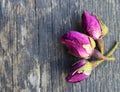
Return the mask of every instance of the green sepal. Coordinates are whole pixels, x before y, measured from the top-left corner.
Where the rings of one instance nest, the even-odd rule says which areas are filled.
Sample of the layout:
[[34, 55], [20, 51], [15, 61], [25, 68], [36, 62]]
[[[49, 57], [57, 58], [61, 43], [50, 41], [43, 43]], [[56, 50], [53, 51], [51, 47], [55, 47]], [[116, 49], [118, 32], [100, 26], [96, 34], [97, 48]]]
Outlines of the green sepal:
[[106, 36], [107, 35], [109, 31], [108, 28], [102, 21], [95, 13], [94, 15], [97, 19], [100, 24], [100, 25], [102, 32], [102, 37]]
[[73, 76], [76, 72], [79, 73], [83, 73], [87, 75], [89, 75], [91, 73], [92, 69], [92, 64], [88, 61], [86, 61], [86, 64], [76, 70], [73, 74]]
[[89, 37], [89, 38], [92, 48], [95, 48], [96, 46], [96, 44], [93, 38]]

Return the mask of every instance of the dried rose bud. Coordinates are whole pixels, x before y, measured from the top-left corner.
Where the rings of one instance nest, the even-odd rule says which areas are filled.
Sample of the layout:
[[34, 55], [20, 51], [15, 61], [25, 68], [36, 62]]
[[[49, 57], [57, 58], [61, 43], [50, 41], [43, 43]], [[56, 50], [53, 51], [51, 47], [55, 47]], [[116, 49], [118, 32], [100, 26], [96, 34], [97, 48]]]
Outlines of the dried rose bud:
[[62, 36], [60, 40], [62, 44], [64, 44], [74, 56], [81, 58], [87, 59], [92, 56], [93, 56], [100, 59], [109, 60], [116, 60], [113, 58], [111, 58], [103, 56], [99, 51], [94, 49], [96, 45], [94, 40], [90, 37], [84, 34], [80, 33], [76, 31], [70, 31], [68, 32]]
[[108, 33], [108, 28], [100, 19], [97, 15], [92, 15], [90, 14], [86, 11], [84, 11], [82, 17], [82, 22], [83, 30], [90, 36], [96, 40], [97, 40], [98, 46], [102, 54], [104, 54], [104, 42], [102, 38]]
[[71, 83], [75, 82], [79, 82], [83, 80], [84, 79], [88, 78], [91, 73], [92, 69], [92, 64], [91, 63], [86, 61], [87, 60], [82, 60], [80, 61], [75, 64], [66, 78], [67, 83], [68, 82], [73, 82]]
[[63, 35], [60, 40], [62, 44], [64, 44], [74, 56], [81, 58], [85, 58], [85, 59], [89, 58], [92, 54], [95, 47], [96, 46], [94, 40], [90, 37], [84, 34], [80, 33], [76, 31], [69, 31], [69, 32]]
[[90, 14], [86, 11], [84, 11], [82, 15], [82, 26], [84, 31], [90, 36], [95, 39], [97, 39], [101, 38], [102, 34], [100, 25], [98, 21], [95, 16]]

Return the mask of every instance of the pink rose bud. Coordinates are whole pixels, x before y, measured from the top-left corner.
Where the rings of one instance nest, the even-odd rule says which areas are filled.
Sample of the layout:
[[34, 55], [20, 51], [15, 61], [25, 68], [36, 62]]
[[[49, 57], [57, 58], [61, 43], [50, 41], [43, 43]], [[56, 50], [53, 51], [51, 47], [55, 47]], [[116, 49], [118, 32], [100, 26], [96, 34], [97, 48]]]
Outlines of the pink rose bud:
[[94, 40], [90, 37], [84, 34], [80, 33], [76, 31], [69, 31], [69, 32], [63, 35], [60, 40], [62, 44], [64, 44], [74, 56], [81, 58], [85, 58], [85, 59], [89, 58], [92, 54], [95, 47], [96, 46]]
[[92, 15], [90, 14], [86, 11], [84, 11], [82, 17], [82, 21], [83, 31], [96, 40], [97, 40], [98, 46], [102, 54], [104, 54], [104, 42], [102, 38], [108, 33], [108, 28], [97, 15]]
[[94, 40], [90, 37], [86, 35], [76, 31], [70, 31], [68, 32], [62, 36], [60, 40], [62, 44], [64, 44], [74, 56], [81, 58], [87, 59], [92, 56], [93, 56], [100, 59], [109, 60], [115, 60], [115, 58], [111, 58], [103, 56], [98, 50], [94, 49], [96, 45]]
[[92, 64], [91, 63], [86, 61], [87, 60], [82, 60], [80, 61], [75, 64], [66, 78], [67, 83], [68, 82], [72, 82], [73, 83], [82, 81], [84, 79], [88, 78], [91, 73], [92, 69]]
[[99, 23], [95, 16], [90, 14], [86, 11], [84, 11], [82, 17], [82, 23], [83, 31], [84, 31], [90, 36], [95, 39], [99, 39], [102, 35], [101, 28]]

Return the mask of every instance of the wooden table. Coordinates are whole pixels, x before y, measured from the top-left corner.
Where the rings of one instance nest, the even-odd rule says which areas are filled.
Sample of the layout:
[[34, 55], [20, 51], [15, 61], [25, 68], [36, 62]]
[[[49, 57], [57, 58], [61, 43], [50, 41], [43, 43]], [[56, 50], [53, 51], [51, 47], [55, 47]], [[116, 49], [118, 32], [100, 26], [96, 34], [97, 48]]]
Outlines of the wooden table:
[[120, 90], [120, 49], [118, 48], [116, 52], [112, 56], [116, 58], [115, 62], [107, 61], [103, 63], [93, 71], [91, 75], [88, 79], [84, 80], [79, 83], [72, 84], [65, 81], [65, 77], [72, 65], [77, 59], [73, 56], [68, 53], [64, 46], [60, 44], [59, 39], [62, 35], [71, 29], [81, 31], [81, 26], [80, 21], [83, 10], [87, 10], [91, 13], [96, 13], [103, 21], [109, 28], [109, 34], [104, 38], [105, 42], [105, 52], [108, 52], [113, 45], [114, 45], [115, 41], [120, 41], [120, 0], [1, 0], [0, 3], [0, 92], [119, 92]]

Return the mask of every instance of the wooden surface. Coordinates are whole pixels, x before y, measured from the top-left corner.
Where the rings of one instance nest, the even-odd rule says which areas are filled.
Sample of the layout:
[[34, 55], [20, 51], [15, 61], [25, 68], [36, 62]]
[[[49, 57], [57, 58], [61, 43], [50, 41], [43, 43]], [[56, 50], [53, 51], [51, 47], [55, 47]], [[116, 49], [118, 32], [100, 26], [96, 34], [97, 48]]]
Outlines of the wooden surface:
[[115, 41], [120, 41], [120, 0], [0, 0], [0, 92], [119, 92], [120, 90], [120, 49], [118, 48], [116, 52], [111, 56], [116, 57], [115, 62], [106, 61], [106, 62], [102, 64], [94, 70], [89, 78], [79, 83], [72, 84], [65, 81], [65, 77], [69, 70], [72, 64], [75, 62], [76, 58], [67, 53], [67, 51], [64, 46], [59, 43], [59, 38], [65, 33], [71, 29], [75, 29], [79, 31], [81, 30], [80, 23], [80, 18], [83, 10], [87, 10], [92, 13], [96, 13], [103, 21], [109, 28], [109, 34], [104, 38], [105, 42], [105, 52], [107, 52], [113, 45]]

